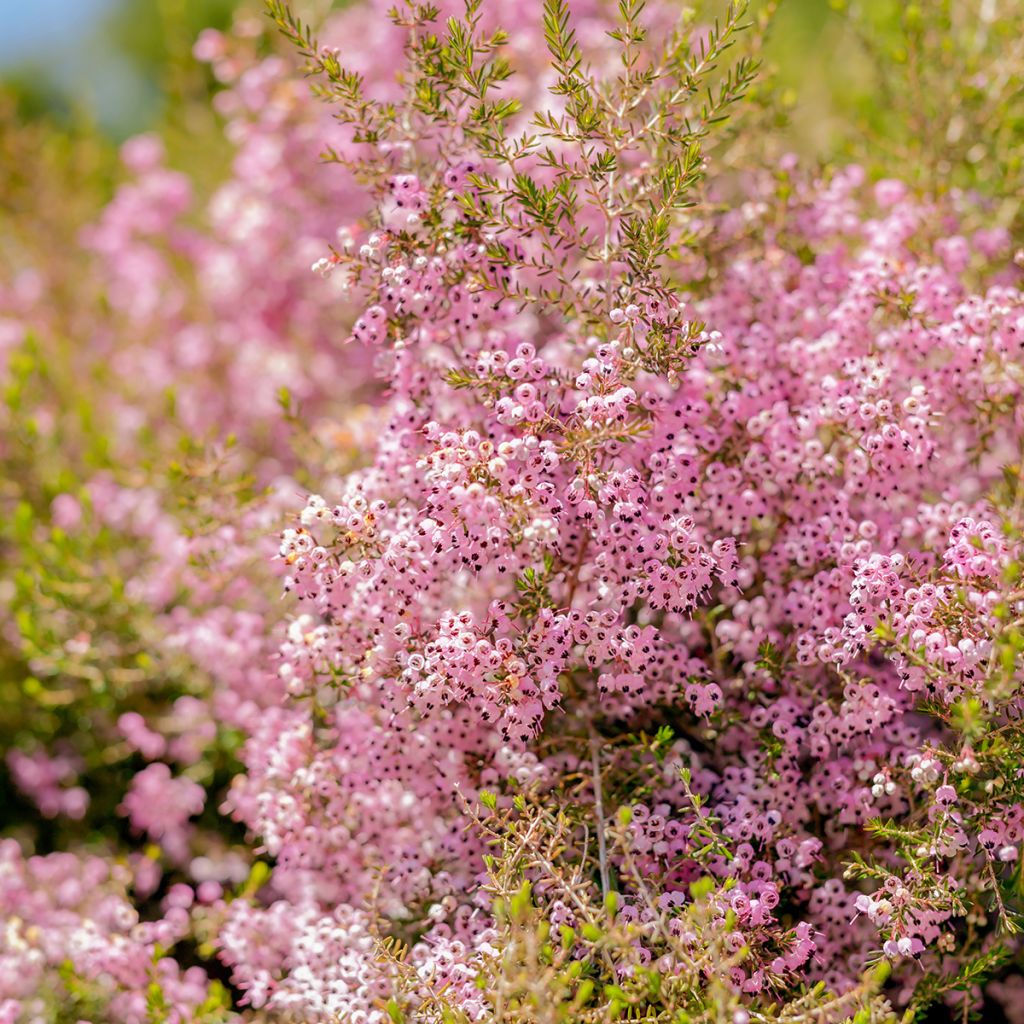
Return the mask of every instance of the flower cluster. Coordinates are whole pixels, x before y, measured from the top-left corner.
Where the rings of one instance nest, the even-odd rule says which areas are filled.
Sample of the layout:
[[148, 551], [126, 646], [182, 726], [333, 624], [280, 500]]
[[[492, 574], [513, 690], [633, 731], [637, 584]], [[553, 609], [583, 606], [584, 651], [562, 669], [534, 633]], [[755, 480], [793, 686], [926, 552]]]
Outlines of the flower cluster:
[[57, 1019], [70, 1006], [132, 1024], [141, 1024], [152, 1019], [152, 990], [159, 992], [161, 1010], [170, 1024], [184, 1024], [206, 1009], [219, 1007], [221, 1000], [201, 967], [183, 968], [166, 952], [189, 932], [190, 889], [187, 901], [172, 893], [166, 899], [165, 917], [142, 922], [127, 890], [132, 883], [132, 871], [101, 857], [80, 858], [68, 853], [24, 859], [14, 840], [4, 840], [0, 847], [0, 901], [5, 923], [0, 943], [0, 1018], [6, 1021]]

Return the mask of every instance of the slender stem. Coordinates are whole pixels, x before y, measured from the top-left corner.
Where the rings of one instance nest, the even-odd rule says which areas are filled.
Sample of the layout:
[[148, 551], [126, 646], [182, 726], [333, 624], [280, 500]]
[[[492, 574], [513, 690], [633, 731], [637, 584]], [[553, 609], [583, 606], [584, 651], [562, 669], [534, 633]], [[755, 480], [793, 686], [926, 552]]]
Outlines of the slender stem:
[[598, 844], [600, 876], [603, 897], [607, 898], [610, 891], [610, 882], [605, 831], [605, 819], [603, 803], [603, 788], [601, 774], [599, 740], [591, 722], [589, 723], [591, 764], [592, 767]]

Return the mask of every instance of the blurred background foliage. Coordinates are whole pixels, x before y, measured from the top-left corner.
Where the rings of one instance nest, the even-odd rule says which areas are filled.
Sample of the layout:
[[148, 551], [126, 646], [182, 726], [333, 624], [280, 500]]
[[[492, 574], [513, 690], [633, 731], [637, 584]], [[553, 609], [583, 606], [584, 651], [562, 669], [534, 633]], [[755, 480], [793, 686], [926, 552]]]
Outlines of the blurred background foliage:
[[227, 28], [236, 0], [45, 0], [30, 4], [14, 3], [4, 15], [6, 34], [0, 45], [0, 76], [8, 92], [15, 97], [21, 118], [28, 120], [46, 116], [64, 125], [94, 120], [102, 133], [116, 140], [158, 124], [184, 88], [196, 87], [188, 72], [190, 43], [203, 27]]

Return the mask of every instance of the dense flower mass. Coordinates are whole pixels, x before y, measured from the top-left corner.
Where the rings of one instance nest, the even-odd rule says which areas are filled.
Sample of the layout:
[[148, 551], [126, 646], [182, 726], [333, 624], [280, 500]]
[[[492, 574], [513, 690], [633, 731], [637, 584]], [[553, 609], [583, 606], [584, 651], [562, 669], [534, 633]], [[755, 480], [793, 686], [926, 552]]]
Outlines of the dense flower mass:
[[[919, 236], [936, 213], [884, 181], [865, 197], [861, 173], [851, 168], [823, 190], [800, 187], [789, 214], [819, 255], [807, 262], [767, 229], [751, 254], [746, 217], [727, 271], [692, 312], [715, 329], [694, 333], [699, 348], [673, 385], [636, 369], [655, 316], [631, 302], [602, 336], [543, 335], [537, 321], [484, 290], [480, 320], [464, 327], [465, 249], [411, 258], [399, 241], [378, 237], [361, 273], [380, 275], [362, 322], [393, 322], [397, 350], [386, 359], [390, 393], [373, 465], [338, 482], [330, 500], [314, 494], [283, 537], [281, 552], [304, 612], [290, 623], [279, 672], [294, 695], [337, 689], [318, 748], [299, 755], [293, 730], [259, 752], [254, 780], [291, 761], [285, 786], [325, 800], [270, 804], [248, 824], [273, 839], [279, 875], [343, 861], [353, 903], [366, 886], [356, 865], [389, 865], [384, 891], [415, 916], [419, 905], [471, 890], [474, 860], [455, 838], [466, 833], [465, 803], [520, 761], [516, 783], [549, 786], [562, 774], [578, 723], [596, 728], [611, 779], [619, 768], [613, 740], [630, 728], [668, 721], [681, 731], [668, 763], [687, 766], [732, 850], [707, 862], [713, 877], [733, 882], [720, 907], [733, 913], [735, 946], [768, 949], [729, 974], [743, 993], [767, 992], [806, 970], [840, 990], [855, 984], [874, 947], [899, 960], [953, 947], [956, 922], [1018, 854], [1024, 807], [982, 796], [969, 746], [951, 747], [943, 721], [969, 698], [991, 704], [1011, 697], [993, 690], [995, 644], [1016, 599], [1005, 583], [1020, 546], [997, 525], [985, 497], [1020, 444], [1021, 294], [1007, 282], [973, 295], [962, 281], [967, 262], [987, 262], [987, 240], [957, 240], [958, 260], [943, 259], [950, 241]], [[647, 801], [632, 807], [631, 855], [671, 893], [695, 875], [694, 812], [673, 772], [663, 772]], [[854, 850], [878, 856], [867, 890], [820, 869]], [[436, 269], [410, 327], [395, 280], [404, 281], [418, 261]], [[907, 839], [871, 841], [863, 827], [877, 817], [901, 822]], [[346, 854], [333, 837], [349, 816], [361, 842]], [[776, 911], [781, 900], [802, 922], [791, 938]], [[414, 845], [404, 845], [414, 815], [427, 814]], [[537, 760], [536, 740], [551, 740], [557, 752]]]
[[[233, 175], [193, 217], [188, 179], [169, 168], [156, 138], [133, 139], [122, 152], [130, 177], [81, 240], [91, 282], [106, 298], [90, 352], [69, 357], [87, 380], [125, 379], [103, 408], [109, 445], [26, 478], [2, 544], [20, 552], [3, 650], [42, 709], [18, 724], [5, 764], [20, 799], [53, 824], [0, 845], [0, 1021], [607, 1021], [893, 1021], [944, 1000], [959, 1013], [1015, 999], [1024, 812], [1021, 658], [1024, 647], [1024, 301], [1012, 235], [974, 194], [926, 195], [853, 166], [816, 175], [795, 159], [737, 170], [719, 124], [741, 104], [757, 69], [743, 54], [741, 10], [712, 26], [631, 0], [522, 10], [496, 1], [343, 12], [317, 37], [277, 2], [270, 14], [309, 62], [323, 106], [280, 56], [261, 56], [246, 18], [232, 38], [207, 31], [195, 49], [225, 87], [217, 101], [236, 152]], [[30, 401], [35, 432], [59, 441], [76, 429], [12, 341], [10, 420]], [[7, 321], [55, 346], [62, 330], [26, 301], [46, 272], [1, 292]], [[122, 855], [89, 852], [114, 821], [124, 833]], [[344, 45], [358, 27], [373, 43], [350, 61]], [[62, 585], [35, 589], [33, 574], [54, 563]], [[4, 419], [3, 459], [17, 466], [13, 425]], [[169, 408], [183, 437], [159, 439]], [[152, 444], [152, 464], [130, 463], [140, 445]]]

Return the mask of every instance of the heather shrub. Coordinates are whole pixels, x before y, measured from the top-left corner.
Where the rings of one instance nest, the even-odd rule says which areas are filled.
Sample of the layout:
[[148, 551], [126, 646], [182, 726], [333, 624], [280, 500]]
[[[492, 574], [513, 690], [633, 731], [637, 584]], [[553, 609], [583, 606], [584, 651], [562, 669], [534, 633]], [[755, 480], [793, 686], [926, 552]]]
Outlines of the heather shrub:
[[[631, 807], [645, 870], [682, 904], [699, 868], [704, 814], [685, 798], [682, 775], [723, 826], [723, 844], [708, 869], [723, 927], [741, 958], [721, 968], [723, 982], [753, 1007], [773, 1005], [810, 975], [835, 993], [856, 991], [880, 946], [912, 1008], [969, 986], [1012, 954], [1016, 803], [987, 798], [982, 809], [948, 778], [964, 769], [963, 715], [1009, 715], [1018, 665], [1008, 637], [1001, 685], [985, 669], [1003, 625], [991, 614], [1014, 598], [1018, 525], [992, 490], [1019, 447], [1014, 370], [1019, 295], [1013, 287], [1005, 232], [957, 236], [951, 211], [884, 180], [868, 191], [857, 167], [815, 185], [787, 164], [756, 202], [703, 223], [679, 213], [699, 191], [703, 137], [745, 85], [748, 65], [721, 66], [734, 17], [693, 45], [684, 27], [662, 51], [646, 49], [640, 9], [624, 5], [611, 48], [583, 56], [567, 8], [549, 3], [544, 16], [558, 108], [531, 110], [532, 94], [518, 96], [478, 7], [433, 35], [433, 8], [392, 16], [408, 32], [406, 102], [378, 101], [282, 7], [275, 14], [312, 63], [354, 134], [391, 158], [367, 164], [332, 154], [361, 173], [381, 205], [364, 241], [330, 251], [317, 266], [367, 297], [352, 340], [378, 348], [390, 395], [373, 464], [311, 497], [280, 547], [303, 612], [288, 630], [281, 673], [292, 693], [312, 701], [312, 723], [292, 722], [276, 755], [261, 735], [233, 804], [276, 856], [275, 882], [290, 899], [356, 907], [375, 877], [382, 914], [429, 929], [408, 955], [430, 976], [429, 957], [491, 945], [486, 884], [469, 912], [481, 837], [466, 825], [467, 803], [501, 780], [553, 792], [569, 772], [591, 775], [575, 810], [595, 841], [580, 846], [574, 870], [644, 907], [643, 895], [603, 840], [608, 816]], [[378, 988], [315, 989], [304, 959], [301, 983], [288, 974], [269, 1004], [304, 1012], [355, 1012]], [[637, 729], [664, 737], [673, 754], [662, 776], [636, 790]], [[329, 961], [374, 931], [373, 917], [348, 919]], [[295, 757], [320, 801], [300, 801], [279, 766]], [[687, 251], [701, 230], [715, 235], [712, 251]], [[457, 1011], [473, 1017], [498, 1011], [470, 1002]], [[658, 1014], [637, 995], [620, 1007]], [[633, 935], [647, 961], [658, 954]]]
[[[198, 194], [151, 135], [124, 147], [125, 178], [98, 216], [82, 218], [73, 265], [40, 260], [3, 290], [6, 402], [2, 416], [4, 764], [16, 796], [4, 848], [0, 1015], [4, 1020], [531, 1021], [887, 1021], [1012, 1010], [1019, 983], [1021, 574], [1023, 325], [1008, 149], [995, 171], [949, 153], [966, 187], [949, 190], [914, 166], [873, 179], [857, 164], [819, 172], [777, 152], [771, 78], [757, 78], [770, 18], [738, 6], [711, 13], [639, 4], [471, 3], [349, 8], [315, 31], [274, 1], [270, 21], [305, 59], [313, 90], [250, 17], [195, 44], [223, 88], [216, 100], [236, 160], [209, 196]], [[944, 15], [923, 20], [920, 39], [942, 49]], [[35, 300], [59, 287], [75, 298], [50, 312]], [[983, 103], [962, 116], [991, 121]]]

